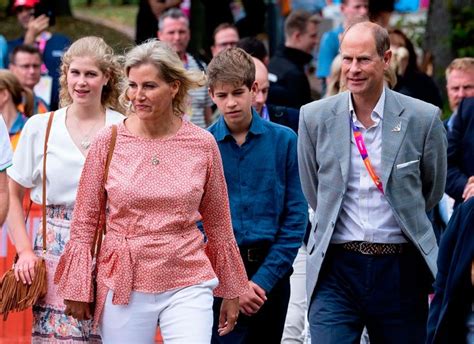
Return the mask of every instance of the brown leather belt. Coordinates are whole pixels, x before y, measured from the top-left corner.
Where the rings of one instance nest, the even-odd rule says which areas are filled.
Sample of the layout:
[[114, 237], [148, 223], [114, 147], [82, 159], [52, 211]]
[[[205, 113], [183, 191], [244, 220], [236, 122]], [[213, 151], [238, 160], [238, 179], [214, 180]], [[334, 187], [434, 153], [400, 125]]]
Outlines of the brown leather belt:
[[239, 247], [240, 253], [244, 263], [262, 263], [265, 259], [267, 255], [269, 250], [269, 246], [267, 245], [260, 245], [262, 246], [245, 247], [241, 246]]
[[341, 243], [341, 247], [346, 250], [358, 252], [367, 255], [393, 255], [402, 253], [407, 249], [407, 244], [394, 244], [374, 243], [362, 241], [352, 241], [342, 244]]

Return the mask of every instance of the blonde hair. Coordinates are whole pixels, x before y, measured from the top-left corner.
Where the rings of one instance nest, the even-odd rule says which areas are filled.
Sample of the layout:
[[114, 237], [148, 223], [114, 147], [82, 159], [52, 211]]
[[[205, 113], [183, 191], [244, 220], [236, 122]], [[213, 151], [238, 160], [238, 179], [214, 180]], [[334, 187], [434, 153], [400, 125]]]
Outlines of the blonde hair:
[[122, 76], [120, 64], [111, 47], [101, 38], [93, 36], [88, 36], [76, 40], [63, 55], [60, 70], [60, 107], [72, 104], [72, 99], [68, 91], [67, 82], [67, 74], [72, 60], [76, 57], [89, 57], [93, 59], [102, 73], [109, 77], [107, 84], [103, 87], [101, 97], [101, 105], [120, 111], [121, 110], [119, 99]]
[[[150, 64], [156, 68], [160, 76], [166, 83], [179, 82], [179, 89], [172, 102], [173, 109], [175, 114], [180, 116], [184, 114], [186, 110], [188, 93], [191, 89], [204, 86], [206, 83], [206, 78], [203, 72], [199, 71], [187, 71], [179, 57], [171, 48], [167, 43], [159, 41], [155, 39], [151, 39], [131, 49], [125, 56], [124, 68], [127, 78], [131, 68], [137, 67], [144, 64]], [[128, 109], [131, 109], [131, 103], [127, 96], [128, 86], [124, 86], [122, 92], [120, 99], [122, 105]]]
[[342, 86], [341, 84], [343, 80], [342, 79], [341, 75], [342, 61], [342, 56], [339, 54], [333, 59], [330, 70], [330, 74], [327, 79], [328, 82], [325, 97], [335, 95], [339, 93]]
[[472, 57], [464, 57], [462, 58], [457, 58], [452, 61], [448, 66], [445, 71], [446, 79], [448, 78], [450, 73], [454, 70], [458, 70], [465, 71], [472, 70], [474, 73], [474, 58]]
[[0, 90], [6, 89], [9, 93], [15, 106], [17, 107], [24, 102], [24, 115], [28, 117], [33, 116], [34, 104], [33, 94], [31, 90], [27, 88], [22, 86], [17, 78], [11, 71], [7, 70], [0, 70]]

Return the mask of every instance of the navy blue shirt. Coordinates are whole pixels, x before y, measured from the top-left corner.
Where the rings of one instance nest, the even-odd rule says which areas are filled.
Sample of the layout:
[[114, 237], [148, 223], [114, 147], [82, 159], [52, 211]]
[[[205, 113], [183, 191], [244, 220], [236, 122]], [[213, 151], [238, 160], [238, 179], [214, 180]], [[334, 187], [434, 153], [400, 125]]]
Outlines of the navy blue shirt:
[[245, 141], [240, 147], [232, 136], [222, 116], [208, 129], [216, 139], [221, 153], [230, 202], [230, 206], [234, 233], [239, 246], [251, 246], [263, 244], [271, 245], [267, 256], [257, 272], [251, 277], [252, 281], [269, 293], [276, 282], [289, 272], [302, 240], [306, 228], [308, 211], [307, 204], [301, 189], [297, 159], [297, 136], [291, 129], [262, 119], [254, 110], [253, 118]]

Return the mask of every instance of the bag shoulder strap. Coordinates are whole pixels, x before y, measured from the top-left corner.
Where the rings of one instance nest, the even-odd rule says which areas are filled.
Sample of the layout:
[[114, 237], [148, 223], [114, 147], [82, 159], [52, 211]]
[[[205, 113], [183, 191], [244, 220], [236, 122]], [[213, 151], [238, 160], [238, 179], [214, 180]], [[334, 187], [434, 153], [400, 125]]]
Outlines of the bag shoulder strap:
[[113, 154], [116, 142], [117, 134], [117, 125], [111, 125], [111, 136], [105, 167], [103, 179], [103, 194], [101, 198], [101, 201], [99, 218], [91, 248], [91, 257], [97, 257], [100, 251], [102, 240], [103, 235], [105, 230], [105, 224], [106, 220], [105, 217], [107, 198], [105, 195], [105, 184], [108, 178], [110, 164], [112, 159]]
[[52, 111], [49, 117], [45, 134], [44, 148], [43, 153], [43, 167], [42, 190], [42, 224], [43, 240], [42, 239], [43, 256], [46, 252], [46, 163], [48, 143], [51, 129], [54, 116], [54, 111]]

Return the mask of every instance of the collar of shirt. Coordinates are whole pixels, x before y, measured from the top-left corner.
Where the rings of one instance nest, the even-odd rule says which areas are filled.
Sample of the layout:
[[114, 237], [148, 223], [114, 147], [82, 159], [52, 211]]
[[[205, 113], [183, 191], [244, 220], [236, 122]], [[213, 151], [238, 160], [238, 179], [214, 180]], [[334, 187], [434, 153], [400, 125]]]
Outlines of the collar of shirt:
[[16, 134], [22, 130], [26, 122], [27, 118], [22, 113], [18, 112], [17, 111], [17, 116], [9, 132], [10, 135], [12, 135]]
[[[216, 124], [215, 137], [218, 142], [224, 140], [228, 137], [232, 137], [231, 133], [225, 122], [223, 114], [221, 115], [218, 120]], [[257, 112], [252, 108], [252, 120], [247, 136], [249, 134], [256, 135], [261, 135], [264, 131], [263, 120]]]
[[266, 105], [267, 104], [264, 104], [262, 109], [261, 118], [267, 121], [270, 121], [270, 118], [268, 108]]
[[447, 124], [449, 131], [451, 131], [453, 127], [454, 119], [457, 114], [457, 110], [452, 113], [452, 114], [449, 118], [447, 122]]
[[[385, 101], [385, 86], [382, 91], [382, 93], [377, 102], [373, 110], [372, 109], [371, 119], [375, 122], [374, 127], [379, 125], [379, 121], [383, 119], [383, 113]], [[352, 120], [357, 127], [366, 129], [358, 119], [355, 112], [352, 100], [352, 98], [350, 95], [349, 100], [349, 112], [351, 116]]]

